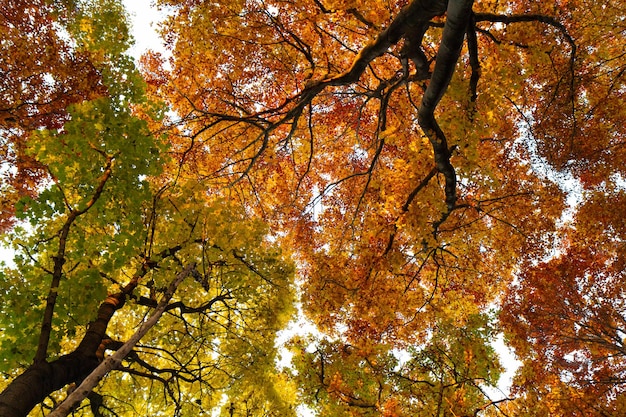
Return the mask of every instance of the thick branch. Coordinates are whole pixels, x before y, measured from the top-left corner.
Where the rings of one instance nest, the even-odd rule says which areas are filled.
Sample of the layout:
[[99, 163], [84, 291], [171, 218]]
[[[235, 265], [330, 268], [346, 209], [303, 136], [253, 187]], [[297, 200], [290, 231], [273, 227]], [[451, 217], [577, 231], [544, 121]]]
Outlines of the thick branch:
[[49, 293], [46, 300], [46, 305], [36, 354], [34, 358], [34, 363], [41, 363], [45, 361], [52, 327], [52, 320], [60, 283], [63, 273], [63, 266], [65, 262], [65, 256], [67, 240], [70, 230], [73, 224], [78, 217], [85, 213], [95, 204], [102, 194], [104, 188], [112, 173], [113, 157], [107, 156], [107, 161], [104, 172], [93, 195], [83, 208], [79, 210], [72, 210], [64, 224], [59, 234], [59, 247], [55, 256], [53, 257], [54, 265], [51, 283]]
[[448, 4], [447, 18], [437, 56], [434, 70], [427, 89], [422, 100], [422, 104], [420, 109], [420, 113], [424, 112], [433, 113], [437, 105], [443, 96], [455, 71], [456, 63], [459, 57], [466, 31], [472, 12], [473, 0], [451, 0]]
[[45, 361], [37, 362], [31, 366], [14, 380], [9, 385], [0, 395], [0, 417], [25, 417], [33, 407], [42, 401], [51, 393], [73, 382], [81, 380], [97, 366], [99, 361], [96, 353], [104, 336], [104, 332], [108, 323], [114, 312], [123, 305], [124, 293], [108, 296], [98, 309], [98, 319], [90, 325], [86, 335], [77, 350], [50, 363]]
[[64, 417], [68, 415], [74, 406], [82, 401], [108, 372], [119, 367], [123, 358], [127, 356], [136, 344], [157, 322], [165, 310], [174, 293], [180, 284], [187, 276], [191, 275], [196, 266], [193, 262], [177, 275], [163, 295], [157, 307], [151, 316], [146, 320], [132, 337], [119, 349], [111, 356], [106, 359], [88, 376], [83, 381], [65, 400], [58, 408], [48, 415], [48, 417]]
[[445, 179], [445, 194], [448, 211], [452, 210], [456, 201], [456, 174], [454, 168], [450, 162], [451, 153], [445, 136], [435, 119], [434, 112], [438, 104], [446, 90], [454, 73], [472, 11], [473, 0], [450, 0], [448, 4], [447, 18], [444, 28], [442, 39], [437, 56], [435, 67], [418, 112], [418, 121], [433, 147], [435, 164], [439, 172], [443, 174]]
[[412, 33], [428, 23], [433, 17], [442, 15], [445, 12], [448, 1], [442, 0], [433, 1], [421, 0], [415, 0], [401, 10], [391, 23], [388, 28], [379, 34], [375, 41], [363, 48], [354, 61], [350, 69], [346, 72], [336, 77], [331, 80], [332, 84], [336, 85], [336, 83], [343, 84], [356, 82], [367, 67], [374, 59], [384, 54], [391, 46], [396, 44], [402, 37], [408, 33]]
[[476, 33], [475, 20], [473, 16], [467, 29], [467, 40], [469, 56], [469, 60], [471, 69], [470, 84], [470, 100], [469, 117], [470, 121], [473, 121], [476, 110], [477, 88], [481, 70], [478, 55], [478, 45]]
[[[108, 324], [116, 311], [124, 305], [125, 298], [136, 288], [140, 279], [152, 268], [157, 266], [156, 262], [147, 260], [120, 293], [108, 296], [99, 306], [96, 320], [90, 324], [84, 337], [75, 351], [49, 363], [44, 360], [33, 364], [9, 384], [5, 390], [0, 393], [0, 417], [25, 417], [36, 405], [40, 403], [51, 393], [71, 383], [80, 381], [97, 367], [101, 360], [101, 354]], [[178, 247], [164, 251], [160, 254], [163, 258], [173, 255]]]
[[303, 108], [307, 105], [327, 86], [341, 86], [356, 83], [372, 61], [387, 52], [389, 48], [396, 44], [405, 36], [410, 37], [412, 41], [416, 41], [415, 32], [419, 33], [422, 27], [427, 25], [432, 18], [443, 15], [448, 4], [447, 0], [430, 1], [426, 0], [414, 0], [400, 11], [387, 28], [378, 35], [375, 40], [364, 47], [354, 59], [350, 68], [342, 73], [322, 80], [311, 82], [299, 95], [296, 106], [288, 111], [278, 123], [283, 123], [301, 113]]

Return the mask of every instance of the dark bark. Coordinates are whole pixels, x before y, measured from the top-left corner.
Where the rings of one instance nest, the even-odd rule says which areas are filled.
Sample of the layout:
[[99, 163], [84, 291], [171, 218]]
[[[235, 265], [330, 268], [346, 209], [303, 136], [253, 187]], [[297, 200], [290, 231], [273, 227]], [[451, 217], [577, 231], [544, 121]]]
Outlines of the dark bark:
[[154, 326], [165, 311], [168, 304], [178, 287], [187, 276], [197, 273], [196, 268], [196, 264], [192, 263], [177, 275], [175, 279], [171, 281], [167, 289], [161, 298], [156, 308], [149, 318], [142, 322], [138, 330], [112, 355], [103, 360], [81, 383], [54, 411], [49, 414], [49, 417], [63, 417], [68, 415], [74, 407], [78, 405], [91, 393], [93, 389], [105, 375], [112, 370], [119, 368], [123, 359], [131, 352], [133, 348], [144, 335]]
[[447, 18], [437, 56], [435, 67], [418, 112], [418, 121], [433, 147], [435, 163], [438, 170], [445, 177], [445, 199], [449, 211], [453, 209], [456, 201], [456, 173], [450, 161], [451, 152], [448, 146], [446, 136], [439, 126], [434, 116], [434, 111], [446, 90], [454, 73], [472, 13], [473, 0], [450, 0], [448, 4]]
[[[91, 323], [85, 336], [76, 350], [51, 362], [43, 361], [37, 361], [11, 382], [7, 388], [0, 394], [0, 417], [25, 417], [35, 406], [43, 401], [51, 393], [69, 384], [80, 381], [95, 369], [101, 361], [101, 345], [105, 336], [106, 327], [117, 309], [121, 308], [124, 302], [126, 293], [130, 291], [131, 287], [127, 286], [125, 292], [109, 296], [99, 307], [96, 321]], [[136, 282], [132, 287], [136, 287]]]
[[[97, 311], [95, 320], [89, 324], [87, 331], [76, 350], [53, 361], [49, 362], [45, 360], [37, 361], [12, 381], [4, 391], [0, 393], [0, 417], [26, 417], [31, 410], [53, 392], [72, 383], [78, 384], [96, 368], [104, 360], [104, 351], [111, 342], [106, 333], [107, 326], [117, 310], [123, 307], [127, 297], [132, 295], [140, 280], [152, 269], [158, 267], [158, 261], [146, 258], [143, 264], [119, 293], [109, 295], [100, 305]], [[154, 259], [161, 260], [175, 255], [183, 247], [179, 245], [174, 247], [166, 249], [155, 255]], [[88, 202], [89, 208], [95, 200]]]
[[14, 380], [0, 395], [0, 417], [24, 417], [38, 404], [42, 402], [49, 394], [75, 381], [79, 381], [91, 372], [99, 364], [96, 355], [85, 355], [81, 352], [75, 351], [52, 362], [39, 362], [31, 366]]
[[[440, 128], [434, 116], [435, 110], [447, 88], [454, 72], [472, 15], [473, 0], [440, 0], [434, 1], [414, 0], [402, 9], [387, 28], [380, 33], [374, 41], [364, 47], [355, 58], [350, 68], [343, 73], [309, 84], [301, 94], [296, 106], [289, 111], [278, 123], [282, 123], [301, 114], [303, 108], [307, 105], [327, 86], [338, 86], [351, 84], [357, 82], [368, 66], [373, 60], [387, 52], [390, 48], [404, 38], [405, 42], [402, 52], [404, 59], [411, 59], [416, 67], [418, 79], [430, 79], [418, 113], [418, 122], [429, 140], [433, 149], [436, 169], [445, 177], [445, 199], [449, 214], [456, 204], [456, 172], [450, 161], [451, 152], [445, 134]], [[423, 37], [430, 24], [430, 19], [448, 13], [433, 72], [428, 72], [429, 63], [421, 48]]]
[[379, 34], [375, 41], [364, 47], [354, 61], [350, 70], [333, 79], [332, 84], [343, 84], [356, 82], [372, 60], [382, 55], [388, 51], [390, 47], [399, 42], [402, 37], [407, 37], [409, 41], [416, 41], [415, 37], [419, 36], [419, 45], [430, 20], [445, 13], [448, 2], [447, 0], [427, 1], [429, 0], [415, 0], [403, 8], [390, 24], [390, 26]]
[[113, 158], [96, 149], [96, 152], [101, 153], [106, 160], [105, 170], [91, 199], [87, 201], [84, 208], [80, 209], [72, 209], [58, 235], [59, 239], [59, 247], [55, 256], [53, 256], [54, 264], [54, 268], [51, 274], [52, 278], [49, 293], [46, 300], [46, 307], [44, 313], [38, 345], [37, 351], [34, 358], [34, 364], [45, 362], [47, 355], [47, 351], [52, 329], [52, 320], [59, 288], [63, 274], [63, 267], [66, 261], [65, 257], [67, 241], [70, 231], [75, 221], [89, 210], [98, 200], [101, 196], [105, 186], [112, 174], [112, 166]]
[[[374, 40], [361, 49], [348, 70], [341, 73], [321, 80], [311, 81], [301, 93], [295, 99], [298, 103], [287, 112], [276, 124], [280, 124], [301, 114], [303, 109], [320, 93], [328, 86], [340, 86], [352, 84], [358, 81], [370, 63], [387, 52], [390, 48], [404, 38], [411, 44], [417, 47], [421, 44], [422, 37], [432, 18], [443, 15], [448, 7], [448, 0], [414, 0], [402, 9], [386, 29], [381, 32]], [[409, 52], [405, 50], [403, 53], [412, 60], [419, 59], [421, 49]]]

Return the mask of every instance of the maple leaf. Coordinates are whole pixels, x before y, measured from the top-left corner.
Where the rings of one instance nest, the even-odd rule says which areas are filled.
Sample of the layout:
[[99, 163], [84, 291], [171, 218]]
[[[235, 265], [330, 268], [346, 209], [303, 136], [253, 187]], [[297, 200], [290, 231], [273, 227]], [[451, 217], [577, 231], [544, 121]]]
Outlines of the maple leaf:
[[[301, 404], [327, 415], [623, 415], [623, 276], [624, 105], [623, 2], [454, 0], [383, 2], [309, 0], [294, 2], [163, 0], [158, 3], [170, 12], [160, 26], [167, 54], [147, 53], [140, 61], [140, 73], [125, 51], [130, 42], [124, 9], [118, 1], [24, 3], [17, 0], [0, 5], [5, 56], [1, 60], [0, 132], [2, 136], [2, 228], [18, 253], [15, 267], [5, 267], [0, 283], [5, 302], [0, 309], [2, 369], [15, 378], [0, 395], [0, 415], [23, 416], [39, 403], [42, 411], [65, 396], [57, 389], [81, 382], [103, 359], [105, 350], [119, 350], [133, 334], [130, 323], [140, 323], [183, 270], [185, 277], [154, 326], [75, 411], [127, 415], [220, 413], [224, 415], [294, 415]], [[502, 331], [522, 362], [510, 398], [492, 398], [484, 387], [496, 385], [502, 367], [491, 343]], [[276, 333], [302, 313], [320, 333], [292, 340], [293, 369], [276, 369]], [[300, 310], [292, 305], [297, 292]]]

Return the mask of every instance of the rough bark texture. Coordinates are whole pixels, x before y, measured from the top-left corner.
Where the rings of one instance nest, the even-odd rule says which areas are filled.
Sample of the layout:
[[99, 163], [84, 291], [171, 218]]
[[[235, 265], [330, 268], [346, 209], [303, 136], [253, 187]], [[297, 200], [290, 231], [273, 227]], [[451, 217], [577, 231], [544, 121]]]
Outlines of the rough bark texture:
[[87, 356], [77, 351], [49, 363], [44, 361], [34, 364], [12, 382], [0, 395], [0, 417], [24, 417], [38, 404], [42, 402], [49, 394], [89, 374], [98, 364], [96, 356]]

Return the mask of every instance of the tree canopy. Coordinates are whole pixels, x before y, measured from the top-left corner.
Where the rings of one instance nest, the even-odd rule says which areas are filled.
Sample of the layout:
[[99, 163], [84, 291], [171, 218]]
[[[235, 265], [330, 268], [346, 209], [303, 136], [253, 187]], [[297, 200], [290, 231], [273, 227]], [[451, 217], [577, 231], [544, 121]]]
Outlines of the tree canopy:
[[[146, 51], [137, 64], [127, 51], [132, 43], [127, 15], [120, 0], [10, 0], [0, 4], [0, 93], [1, 204], [0, 229], [16, 257], [0, 271], [0, 415], [4, 417], [56, 415], [103, 416], [213, 415], [234, 416], [536, 416], [616, 416], [626, 414], [626, 286], [625, 271], [626, 127], [626, 5], [622, 0], [529, 2], [490, 0], [404, 0], [390, 3], [355, 0], [242, 1], [158, 0], [165, 13], [159, 29], [167, 52]], [[505, 367], [494, 342], [501, 338], [521, 362], [508, 393], [497, 388]], [[293, 330], [306, 322], [314, 331]]]

